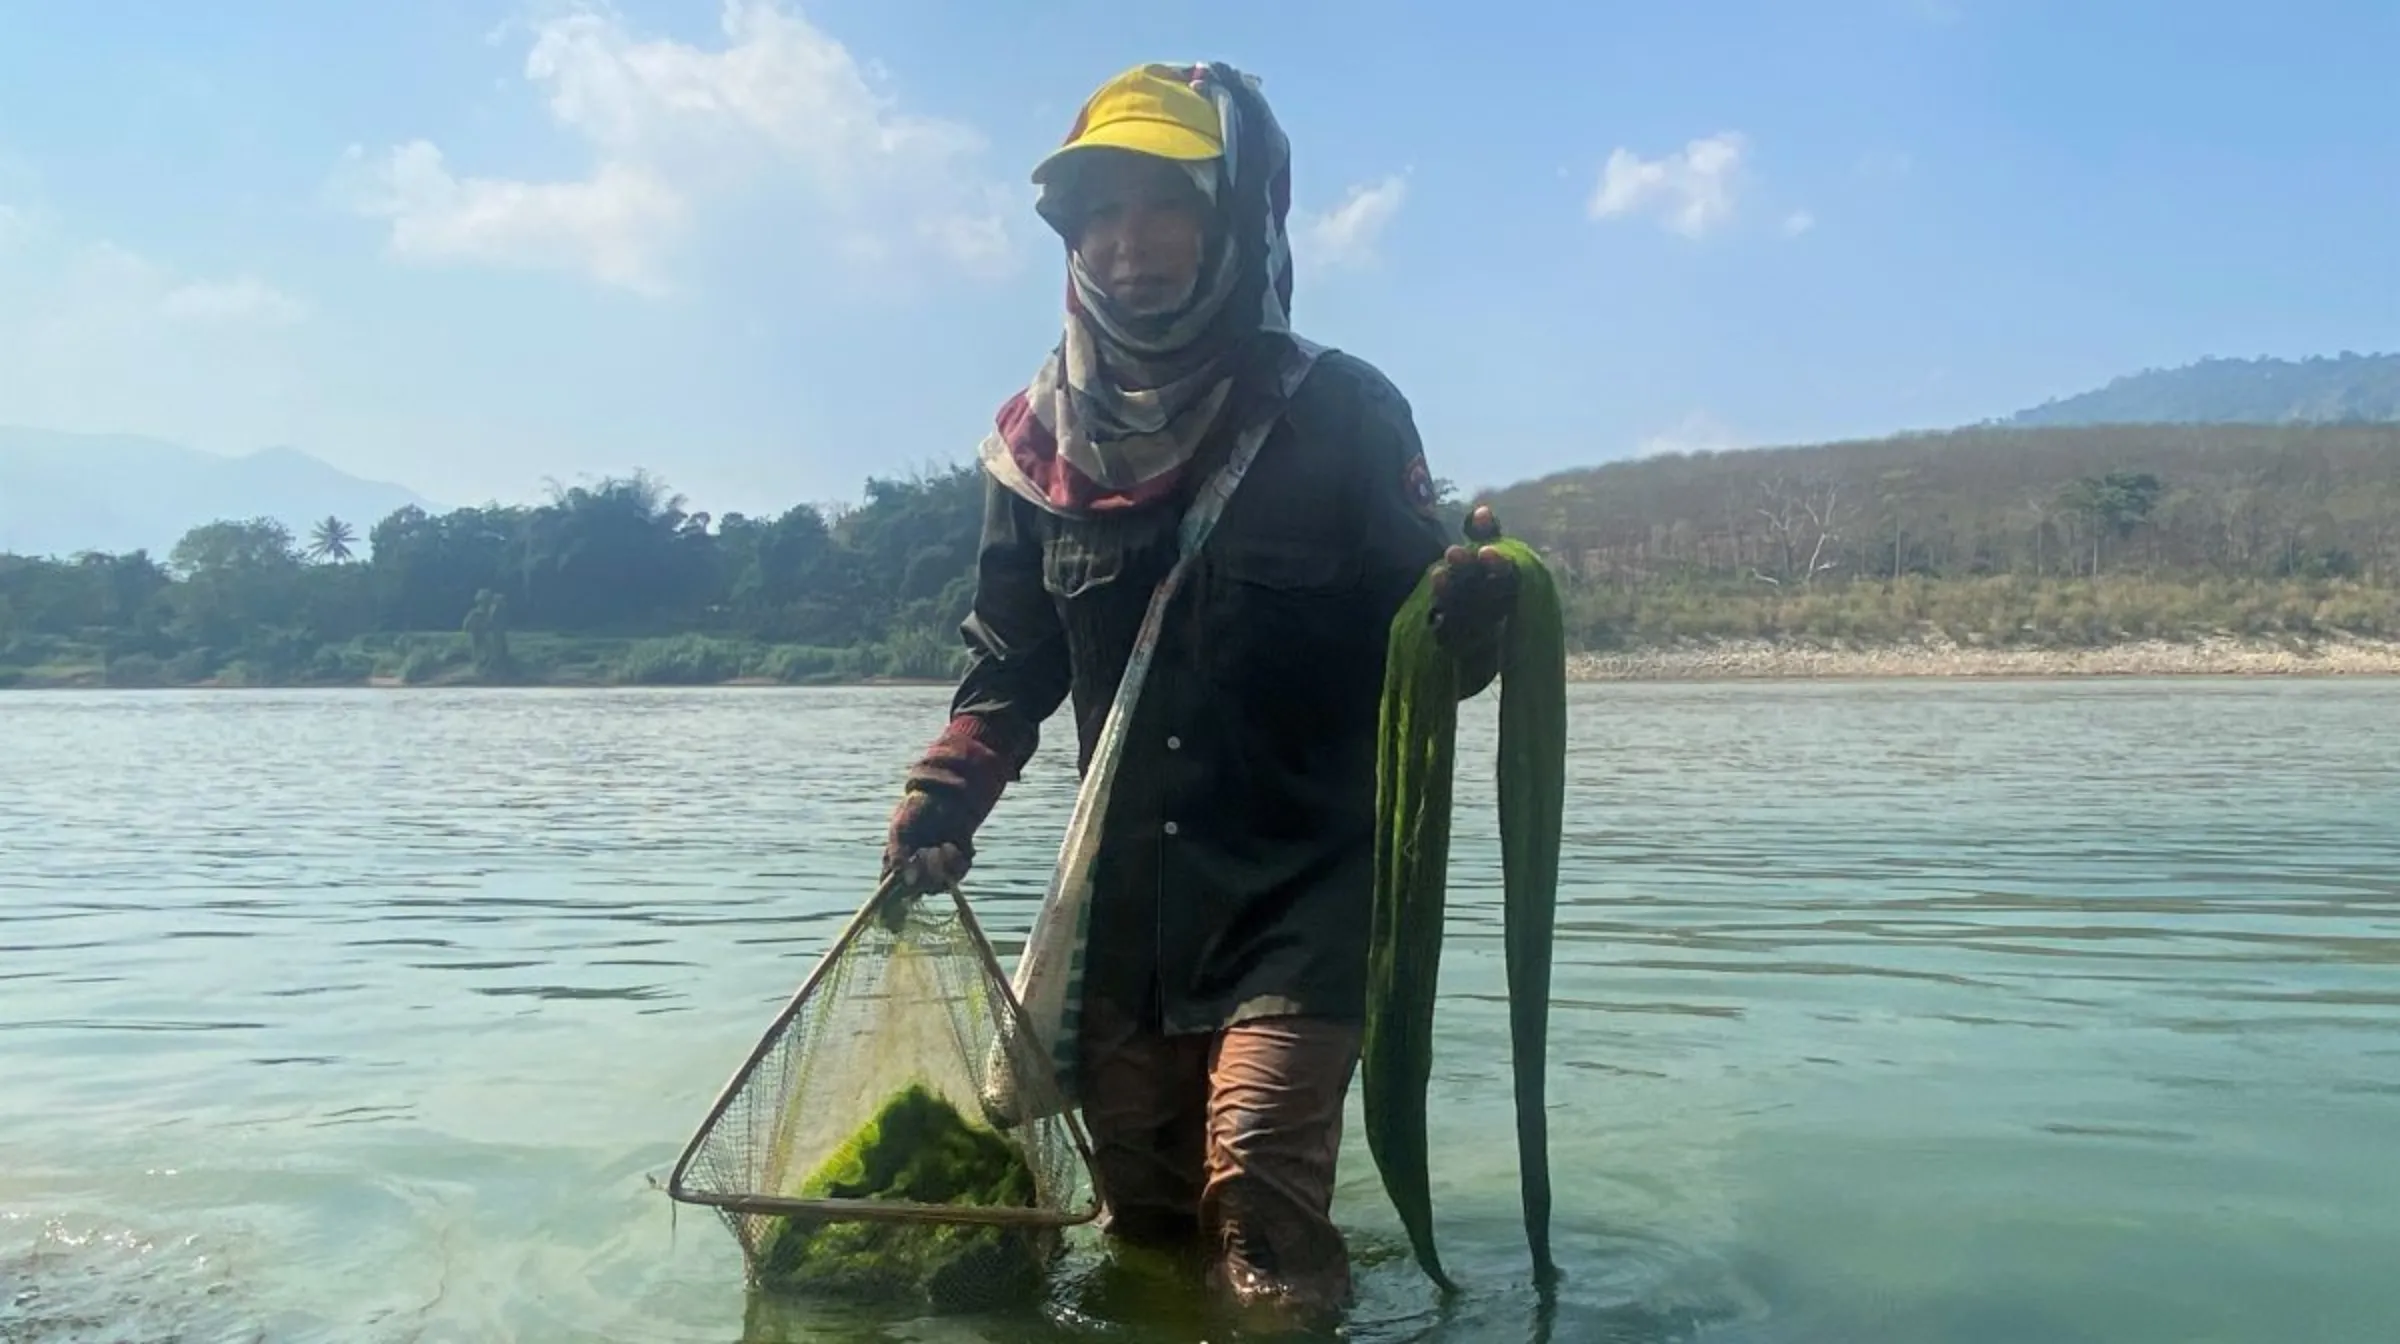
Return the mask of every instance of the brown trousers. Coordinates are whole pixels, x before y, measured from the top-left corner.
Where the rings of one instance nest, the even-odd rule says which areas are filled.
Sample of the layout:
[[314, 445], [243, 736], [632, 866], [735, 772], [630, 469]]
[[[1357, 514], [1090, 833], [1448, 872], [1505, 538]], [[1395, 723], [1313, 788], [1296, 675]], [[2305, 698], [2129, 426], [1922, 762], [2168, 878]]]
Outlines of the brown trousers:
[[1281, 1304], [1311, 1315], [1339, 1311], [1349, 1303], [1352, 1285], [1346, 1245], [1329, 1216], [1346, 1093], [1360, 1053], [1360, 1029], [1351, 1024], [1286, 1016], [1242, 1022], [1212, 1035], [1153, 1035], [1101, 1001], [1087, 1003], [1083, 1041], [1084, 1114], [1106, 1203], [1102, 1226], [1109, 1236], [1160, 1248], [1196, 1242], [1208, 1256], [1210, 1284], [1244, 1306]]

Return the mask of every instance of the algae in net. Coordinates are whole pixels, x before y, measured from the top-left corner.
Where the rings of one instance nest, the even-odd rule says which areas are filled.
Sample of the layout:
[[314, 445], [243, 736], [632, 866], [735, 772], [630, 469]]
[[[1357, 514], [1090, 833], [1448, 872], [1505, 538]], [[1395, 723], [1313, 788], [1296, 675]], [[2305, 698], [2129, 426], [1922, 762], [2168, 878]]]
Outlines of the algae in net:
[[1006, 1068], [1018, 1093], [1045, 1096], [1057, 1088], [1054, 1075], [963, 896], [899, 899], [888, 887], [869, 900], [764, 1035], [704, 1119], [669, 1180], [671, 1197], [717, 1208], [741, 1245], [751, 1284], [766, 1291], [954, 1310], [993, 1307], [1038, 1291], [1063, 1229], [1097, 1216], [1088, 1141], [1063, 1105], [1039, 1121], [1004, 1127], [992, 1124], [978, 1103], [991, 1070]]
[[[1046, 1228], [916, 1220], [830, 1220], [791, 1215], [770, 1218], [759, 1238], [754, 1275], [762, 1288], [855, 1299], [918, 1300], [947, 1310], [998, 1304], [1038, 1292], [1051, 1240]], [[957, 1109], [922, 1086], [911, 1085], [893, 1098], [799, 1189], [806, 1199], [893, 1201], [999, 1209], [1031, 1209], [1038, 1193], [1033, 1168], [1006, 1136], [968, 1121]]]

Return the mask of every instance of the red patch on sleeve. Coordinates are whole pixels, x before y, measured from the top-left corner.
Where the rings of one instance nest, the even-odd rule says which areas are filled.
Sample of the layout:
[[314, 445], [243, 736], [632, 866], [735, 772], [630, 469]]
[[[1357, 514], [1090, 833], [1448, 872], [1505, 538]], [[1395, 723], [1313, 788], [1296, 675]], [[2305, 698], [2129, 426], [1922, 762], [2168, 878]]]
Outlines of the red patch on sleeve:
[[1438, 497], [1425, 455], [1420, 453], [1413, 456], [1404, 469], [1403, 494], [1417, 511], [1429, 517], [1437, 513]]

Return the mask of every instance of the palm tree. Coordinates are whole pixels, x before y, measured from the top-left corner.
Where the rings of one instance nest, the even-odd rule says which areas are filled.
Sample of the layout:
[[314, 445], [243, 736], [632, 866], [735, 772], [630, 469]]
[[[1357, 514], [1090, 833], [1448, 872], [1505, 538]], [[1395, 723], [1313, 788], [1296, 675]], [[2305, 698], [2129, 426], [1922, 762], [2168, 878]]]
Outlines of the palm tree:
[[316, 560], [346, 561], [352, 558], [351, 543], [357, 538], [350, 526], [337, 517], [329, 516], [314, 525], [307, 554]]

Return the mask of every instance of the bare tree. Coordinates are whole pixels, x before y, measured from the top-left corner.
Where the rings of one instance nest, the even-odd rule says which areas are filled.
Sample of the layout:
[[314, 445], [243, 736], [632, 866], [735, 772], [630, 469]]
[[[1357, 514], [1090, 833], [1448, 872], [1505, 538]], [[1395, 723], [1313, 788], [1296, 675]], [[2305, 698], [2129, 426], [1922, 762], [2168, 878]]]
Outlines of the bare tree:
[[[1794, 484], [1777, 475], [1759, 483], [1768, 503], [1756, 511], [1765, 521], [1770, 542], [1780, 556], [1780, 569], [1775, 582], [1808, 586], [1817, 575], [1839, 567], [1839, 551], [1828, 552], [1838, 544], [1841, 492], [1838, 483]], [[1753, 576], [1766, 577], [1753, 568]]]
[[1837, 546], [1840, 540], [1839, 525], [1841, 492], [1838, 483], [1827, 483], [1819, 493], [1803, 497], [1802, 503], [1815, 537], [1802, 579], [1804, 587], [1812, 582], [1816, 575], [1838, 568], [1840, 561], [1838, 551], [1828, 555], [1828, 548]]

